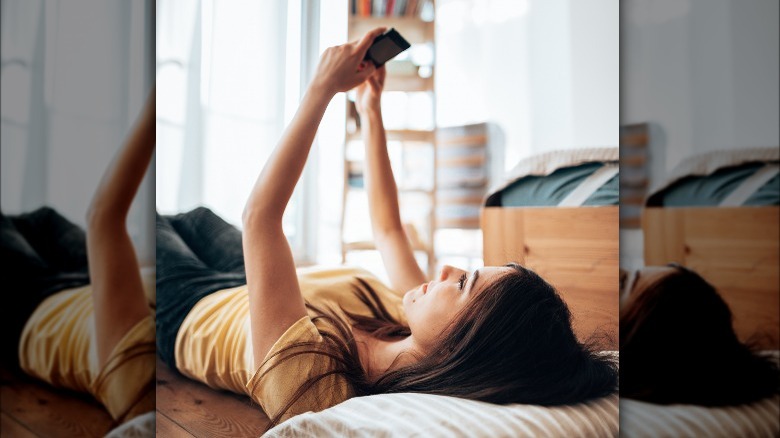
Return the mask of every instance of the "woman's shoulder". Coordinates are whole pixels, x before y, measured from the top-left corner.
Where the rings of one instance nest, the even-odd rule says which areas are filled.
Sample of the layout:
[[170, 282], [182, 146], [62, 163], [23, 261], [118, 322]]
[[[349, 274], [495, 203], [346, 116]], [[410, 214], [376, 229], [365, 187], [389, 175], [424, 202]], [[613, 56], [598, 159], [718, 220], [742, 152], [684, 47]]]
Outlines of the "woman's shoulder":
[[138, 414], [154, 409], [154, 403], [153, 390], [154, 386], [156, 351], [154, 318], [150, 315], [138, 322], [126, 333], [113, 349], [105, 366], [101, 369], [91, 385], [90, 391], [107, 409], [114, 419], [128, 419]]
[[329, 355], [324, 339], [318, 327], [308, 315], [295, 322], [275, 343], [262, 363], [256, 367], [256, 372], [246, 384], [247, 392], [271, 418], [281, 413], [296, 394], [301, 385], [309, 385], [308, 389], [285, 411], [281, 421], [307, 411], [320, 411], [343, 401], [351, 396], [352, 390], [346, 379], [338, 373], [339, 362]]

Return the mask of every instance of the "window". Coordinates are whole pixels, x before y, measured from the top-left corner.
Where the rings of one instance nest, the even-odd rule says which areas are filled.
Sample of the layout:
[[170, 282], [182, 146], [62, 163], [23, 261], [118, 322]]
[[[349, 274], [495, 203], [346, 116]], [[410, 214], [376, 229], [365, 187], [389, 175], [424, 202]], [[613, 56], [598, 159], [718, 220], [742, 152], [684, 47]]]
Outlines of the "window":
[[[227, 2], [211, 0], [166, 0], [158, 2], [157, 65], [158, 118], [157, 179], [157, 208], [162, 214], [186, 211], [202, 204], [240, 228], [241, 214], [250, 191], [260, 171], [278, 141], [287, 120], [297, 107], [300, 87], [301, 65], [299, 61], [301, 50], [301, 2], [239, 0]], [[284, 229], [297, 258], [304, 257], [305, 247], [301, 230], [301, 190], [297, 190], [284, 216]]]

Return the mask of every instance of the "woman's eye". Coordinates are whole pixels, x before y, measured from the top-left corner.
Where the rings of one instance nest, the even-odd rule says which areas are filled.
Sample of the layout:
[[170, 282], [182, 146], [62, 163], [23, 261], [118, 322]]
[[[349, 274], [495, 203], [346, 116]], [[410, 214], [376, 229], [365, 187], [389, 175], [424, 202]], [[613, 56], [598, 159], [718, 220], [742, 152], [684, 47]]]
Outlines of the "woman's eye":
[[464, 289], [465, 283], [467, 279], [467, 275], [465, 273], [460, 277], [459, 282], [459, 289], [462, 290]]

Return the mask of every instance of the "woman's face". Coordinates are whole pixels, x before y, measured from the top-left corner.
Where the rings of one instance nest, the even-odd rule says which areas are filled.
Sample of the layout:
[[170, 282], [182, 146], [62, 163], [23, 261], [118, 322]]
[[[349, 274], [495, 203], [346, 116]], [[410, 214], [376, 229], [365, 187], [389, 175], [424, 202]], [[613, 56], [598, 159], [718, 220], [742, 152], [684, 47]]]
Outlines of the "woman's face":
[[487, 286], [513, 270], [509, 267], [483, 267], [471, 273], [451, 266], [445, 265], [436, 279], [409, 291], [404, 295], [403, 302], [404, 309], [414, 340], [421, 348], [425, 349], [432, 346], [437, 338], [464, 307]]

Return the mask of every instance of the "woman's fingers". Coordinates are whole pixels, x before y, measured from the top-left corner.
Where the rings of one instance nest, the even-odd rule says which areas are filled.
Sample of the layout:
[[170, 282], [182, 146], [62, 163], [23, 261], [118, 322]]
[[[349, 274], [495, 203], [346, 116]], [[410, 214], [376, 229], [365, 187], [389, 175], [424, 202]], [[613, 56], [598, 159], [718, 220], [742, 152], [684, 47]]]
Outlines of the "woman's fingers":
[[372, 62], [365, 63], [365, 67], [357, 72], [357, 80], [361, 83], [373, 75], [376, 70], [376, 68]]
[[377, 37], [386, 31], [386, 27], [378, 27], [366, 33], [361, 40], [358, 41], [356, 45], [356, 51], [362, 55], [360, 56], [365, 56], [365, 54], [368, 50], [376, 37]]

